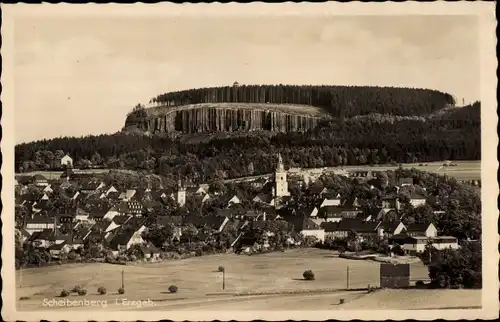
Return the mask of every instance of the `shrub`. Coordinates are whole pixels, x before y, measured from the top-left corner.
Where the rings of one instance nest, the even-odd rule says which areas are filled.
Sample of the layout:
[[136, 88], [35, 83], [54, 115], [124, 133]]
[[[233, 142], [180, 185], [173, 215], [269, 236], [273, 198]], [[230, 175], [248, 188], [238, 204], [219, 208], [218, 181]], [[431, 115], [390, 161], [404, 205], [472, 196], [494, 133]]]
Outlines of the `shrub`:
[[170, 293], [176, 293], [178, 290], [177, 286], [173, 285], [170, 285], [168, 289]]
[[424, 282], [422, 280], [418, 280], [416, 283], [416, 285], [420, 285], [418, 286], [424, 285]]
[[119, 288], [118, 291], [119, 294], [124, 294], [125, 293], [125, 289], [123, 288]]
[[82, 286], [81, 285], [77, 285], [75, 286], [74, 286], [72, 290], [71, 291], [71, 292], [78, 293], [82, 288]]
[[60, 297], [65, 297], [69, 296], [70, 293], [66, 290], [62, 290], [60, 294]]
[[103, 295], [107, 293], [107, 291], [105, 287], [102, 286], [98, 288], [98, 293], [101, 295]]
[[30, 297], [26, 296], [23, 296], [18, 299], [20, 300], [30, 300]]
[[315, 276], [313, 272], [310, 270], [306, 270], [303, 274], [304, 279], [307, 280], [315, 280]]
[[87, 290], [86, 289], [82, 289], [78, 291], [78, 295], [83, 296], [87, 294]]
[[223, 272], [224, 271], [224, 267], [223, 266], [219, 266], [218, 269], [219, 272]]

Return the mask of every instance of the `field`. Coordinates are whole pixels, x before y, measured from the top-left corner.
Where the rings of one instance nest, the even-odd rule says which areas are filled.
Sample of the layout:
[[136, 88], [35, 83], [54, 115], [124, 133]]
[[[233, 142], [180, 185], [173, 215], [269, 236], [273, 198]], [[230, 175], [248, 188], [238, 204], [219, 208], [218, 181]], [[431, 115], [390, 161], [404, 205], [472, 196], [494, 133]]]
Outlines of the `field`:
[[[444, 161], [424, 163], [414, 163], [402, 164], [402, 167], [409, 169], [414, 168], [423, 171], [435, 173], [441, 175], [445, 175], [456, 178], [458, 180], [481, 180], [481, 160], [473, 161], [456, 161], [452, 162], [457, 166], [443, 166]], [[365, 170], [395, 170], [400, 166], [383, 165], [378, 166], [366, 166], [362, 167], [356, 166], [345, 166], [344, 169], [348, 171]]]
[[[115, 302], [125, 298], [132, 300], [150, 300], [156, 303], [154, 307], [143, 306], [142, 309], [175, 310], [205, 309], [210, 310], [223, 309], [295, 309], [328, 309], [342, 298], [349, 302], [367, 296], [366, 291], [345, 291], [347, 284], [347, 267], [349, 267], [349, 289], [356, 289], [379, 285], [379, 263], [371, 261], [341, 259], [330, 251], [315, 249], [300, 249], [283, 252], [249, 256], [229, 254], [214, 255], [152, 264], [130, 265], [125, 266], [105, 264], [72, 264], [17, 271], [16, 282], [17, 290], [16, 298], [27, 296], [31, 299], [16, 302], [19, 310], [54, 309], [43, 305], [44, 299], [54, 299], [59, 300], [58, 296], [63, 288], [69, 290], [77, 284], [84, 284], [89, 294], [83, 298], [73, 293], [68, 299], [75, 300], [107, 300], [109, 310], [114, 307], [122, 309], [122, 305]], [[411, 264], [411, 280], [427, 280], [427, 268], [421, 263]], [[308, 269], [312, 269], [316, 276], [315, 281], [304, 281], [301, 274]], [[123, 269], [126, 295], [118, 295], [117, 291], [121, 284], [121, 273]], [[226, 268], [225, 279], [225, 289], [222, 291], [222, 273], [216, 270], [221, 265]], [[106, 286], [108, 294], [101, 296], [96, 294], [98, 286]], [[170, 294], [167, 289], [171, 285], [178, 285], [179, 291], [175, 294]], [[413, 292], [417, 290], [406, 290], [403, 292]]]

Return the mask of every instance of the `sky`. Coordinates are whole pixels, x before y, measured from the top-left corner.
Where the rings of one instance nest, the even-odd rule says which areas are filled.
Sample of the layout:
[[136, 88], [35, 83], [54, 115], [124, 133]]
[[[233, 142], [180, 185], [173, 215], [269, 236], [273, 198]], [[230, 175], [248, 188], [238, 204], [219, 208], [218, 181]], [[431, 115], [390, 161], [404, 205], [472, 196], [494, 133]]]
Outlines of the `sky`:
[[148, 104], [149, 99], [161, 93], [193, 88], [231, 85], [235, 80], [242, 84], [310, 84], [400, 86], [436, 89], [454, 95], [459, 103], [479, 100], [480, 60], [477, 17], [471, 16], [407, 16], [237, 17], [188, 17], [184, 16], [150, 17], [97, 17], [67, 18], [38, 16], [17, 18], [15, 22], [15, 127], [16, 143], [54, 137], [114, 133], [122, 128], [127, 113], [138, 103]]

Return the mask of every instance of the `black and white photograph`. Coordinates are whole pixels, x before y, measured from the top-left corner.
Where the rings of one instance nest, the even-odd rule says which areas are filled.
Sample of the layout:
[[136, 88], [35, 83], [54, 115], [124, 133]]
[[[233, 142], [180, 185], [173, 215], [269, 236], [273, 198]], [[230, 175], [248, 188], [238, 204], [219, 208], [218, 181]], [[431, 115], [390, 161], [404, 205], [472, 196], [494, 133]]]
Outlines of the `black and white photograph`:
[[468, 318], [498, 318], [497, 148], [496, 47], [494, 3], [411, 3], [304, 4], [94, 5], [2, 5], [2, 108], [2, 199], [3, 245], [4, 319], [117, 320], [129, 319], [214, 320]]

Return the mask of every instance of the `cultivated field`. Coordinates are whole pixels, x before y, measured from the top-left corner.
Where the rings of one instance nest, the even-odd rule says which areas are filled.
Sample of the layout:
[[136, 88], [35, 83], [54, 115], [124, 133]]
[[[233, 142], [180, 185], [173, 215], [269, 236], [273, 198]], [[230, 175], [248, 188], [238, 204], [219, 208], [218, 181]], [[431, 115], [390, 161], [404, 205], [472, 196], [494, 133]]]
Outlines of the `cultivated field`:
[[[78, 284], [84, 284], [89, 294], [84, 297], [72, 294], [69, 299], [107, 300], [109, 310], [116, 299], [143, 300], [152, 299], [158, 309], [196, 309], [202, 306], [208, 309], [220, 309], [222, 303], [234, 305], [249, 309], [256, 308], [251, 303], [258, 301], [266, 302], [274, 309], [290, 309], [294, 307], [283, 302], [285, 298], [292, 302], [301, 297], [307, 298], [298, 309], [318, 308], [324, 302], [311, 299], [321, 297], [337, 303], [339, 296], [346, 299], [360, 297], [359, 292], [347, 292], [341, 290], [347, 288], [347, 267], [349, 267], [349, 288], [362, 288], [379, 285], [379, 263], [371, 261], [341, 259], [328, 250], [308, 249], [300, 249], [283, 252], [249, 256], [229, 254], [206, 256], [174, 261], [167, 261], [160, 263], [122, 266], [106, 264], [73, 264], [16, 271], [17, 298], [27, 295], [30, 299], [17, 302], [19, 310], [49, 309], [43, 306], [43, 299], [62, 299], [57, 297], [63, 289], [69, 290]], [[411, 280], [427, 280], [427, 269], [422, 263], [411, 264]], [[301, 274], [308, 269], [312, 269], [316, 276], [315, 281], [304, 281]], [[124, 275], [126, 295], [118, 295], [117, 291], [121, 284], [121, 273], [123, 269]], [[222, 274], [216, 270], [221, 265], [226, 268], [225, 279], [225, 290], [222, 290]], [[168, 294], [168, 287], [173, 284], [180, 288], [177, 294]], [[97, 295], [98, 286], [105, 286], [109, 293], [103, 296]], [[309, 294], [278, 294], [289, 292], [304, 292], [313, 291]]]
[[[443, 166], [444, 161], [424, 163], [412, 163], [402, 164], [402, 167], [409, 169], [414, 168], [423, 171], [436, 173], [440, 175], [445, 175], [456, 178], [458, 180], [481, 180], [481, 160], [473, 161], [456, 161], [452, 162], [457, 166]], [[346, 166], [342, 168], [349, 172], [359, 170], [395, 170], [400, 166], [386, 165], [382, 165], [378, 166]]]

